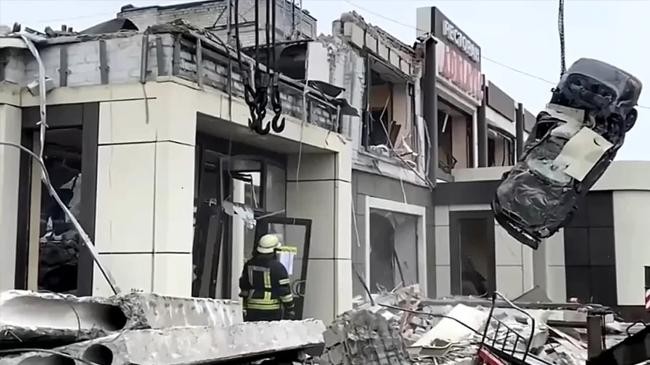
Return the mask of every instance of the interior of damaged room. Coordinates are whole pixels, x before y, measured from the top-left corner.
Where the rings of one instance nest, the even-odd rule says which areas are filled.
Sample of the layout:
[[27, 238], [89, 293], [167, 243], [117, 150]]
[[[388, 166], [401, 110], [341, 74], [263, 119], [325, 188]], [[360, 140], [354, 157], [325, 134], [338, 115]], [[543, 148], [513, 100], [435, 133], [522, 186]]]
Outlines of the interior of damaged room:
[[[97, 2], [97, 14], [86, 16], [79, 0], [60, 17], [50, 1], [39, 1], [39, 10], [27, 13], [24, 2], [0, 2], [0, 230], [5, 230], [0, 270], [0, 365], [77, 364], [105, 365], [148, 364], [458, 364], [499, 365], [650, 364], [650, 256], [638, 243], [646, 236], [643, 210], [650, 193], [650, 164], [625, 162], [643, 129], [636, 121], [647, 116], [650, 103], [642, 90], [645, 68], [619, 56], [605, 57], [581, 43], [590, 20], [585, 7], [636, 15], [650, 10], [648, 2], [604, 2], [598, 5], [556, 0], [529, 4], [531, 9], [486, 0], [485, 4], [347, 0], [270, 0], [134, 1], [121, 7]], [[505, 46], [492, 23], [520, 23], [533, 12], [539, 28], [521, 27], [515, 36], [526, 50], [522, 37], [553, 39], [554, 49], [539, 57], [546, 66], [497, 51]], [[617, 39], [630, 32], [623, 23], [607, 35]], [[474, 5], [482, 20], [466, 14]], [[499, 11], [502, 20], [484, 16]]]

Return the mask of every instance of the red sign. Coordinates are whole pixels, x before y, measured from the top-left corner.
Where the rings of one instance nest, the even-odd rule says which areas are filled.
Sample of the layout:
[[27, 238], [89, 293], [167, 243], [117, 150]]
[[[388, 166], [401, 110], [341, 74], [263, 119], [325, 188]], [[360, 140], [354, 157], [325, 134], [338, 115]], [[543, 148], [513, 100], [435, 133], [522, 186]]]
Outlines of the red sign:
[[480, 101], [482, 97], [481, 86], [481, 73], [477, 64], [470, 61], [465, 57], [461, 55], [460, 51], [443, 43], [437, 43], [437, 57], [438, 71], [439, 75], [446, 79], [475, 100]]

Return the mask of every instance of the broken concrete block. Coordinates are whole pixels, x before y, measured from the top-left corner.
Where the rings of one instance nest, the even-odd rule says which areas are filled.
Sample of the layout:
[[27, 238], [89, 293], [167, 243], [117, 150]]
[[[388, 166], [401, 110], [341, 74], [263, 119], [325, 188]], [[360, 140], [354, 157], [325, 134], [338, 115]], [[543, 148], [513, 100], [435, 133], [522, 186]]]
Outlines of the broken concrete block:
[[243, 316], [240, 303], [236, 301], [205, 298], [183, 298], [163, 296], [152, 293], [132, 293], [115, 299], [120, 308], [128, 319], [126, 328], [147, 328], [158, 329], [179, 326], [197, 326], [226, 327], [243, 322]]
[[[115, 365], [137, 364], [146, 365], [201, 364], [238, 359], [242, 361], [252, 357], [293, 350], [307, 349], [322, 346], [325, 327], [321, 321], [315, 320], [298, 321], [254, 322], [241, 323], [226, 327], [173, 327], [165, 329], [128, 330], [105, 337], [57, 348], [56, 351], [100, 365], [110, 364]], [[60, 364], [58, 355], [42, 355], [34, 352], [0, 359], [0, 365], [32, 364], [38, 359], [37, 365]]]
[[380, 41], [378, 43], [378, 53], [380, 57], [387, 61], [388, 61], [389, 55], [389, 49], [387, 45], [384, 42]]
[[81, 340], [93, 339], [126, 329], [164, 328], [176, 326], [199, 326], [226, 327], [243, 322], [243, 317], [240, 304], [235, 301], [200, 298], [180, 298], [161, 296], [156, 294], [134, 293], [111, 298], [83, 297], [53, 293], [38, 293], [27, 291], [10, 291], [0, 293], [0, 345], [11, 343], [51, 343], [61, 345]]
[[337, 318], [328, 328], [324, 335], [325, 343], [325, 349], [319, 363], [325, 365], [380, 364], [412, 364], [405, 345], [398, 330], [392, 327], [383, 315], [367, 310], [347, 312]]
[[367, 32], [366, 31], [365, 42], [365, 47], [371, 51], [376, 54], [377, 52], [377, 38], [375, 37], [371, 34]]

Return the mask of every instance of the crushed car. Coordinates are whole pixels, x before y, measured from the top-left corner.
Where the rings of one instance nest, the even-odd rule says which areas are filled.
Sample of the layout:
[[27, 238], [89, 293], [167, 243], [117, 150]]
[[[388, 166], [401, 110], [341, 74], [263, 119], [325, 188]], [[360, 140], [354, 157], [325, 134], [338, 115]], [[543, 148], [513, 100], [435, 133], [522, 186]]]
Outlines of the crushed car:
[[512, 237], [536, 250], [543, 239], [548, 238], [570, 222], [582, 199], [608, 168], [637, 119], [636, 106], [643, 86], [637, 78], [618, 68], [598, 60], [583, 58], [575, 62], [563, 75], [557, 87], [553, 90], [550, 102], [545, 109], [538, 114], [535, 125], [525, 143], [522, 154], [513, 168], [504, 174], [491, 205], [497, 221]]

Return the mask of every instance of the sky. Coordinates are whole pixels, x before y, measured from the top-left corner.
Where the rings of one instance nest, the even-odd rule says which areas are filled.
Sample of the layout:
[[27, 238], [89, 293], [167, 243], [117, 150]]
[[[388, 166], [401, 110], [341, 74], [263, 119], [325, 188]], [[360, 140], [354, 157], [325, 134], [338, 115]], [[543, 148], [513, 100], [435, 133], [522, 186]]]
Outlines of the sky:
[[[482, 70], [490, 80], [535, 114], [549, 101], [551, 89], [560, 77], [560, 60], [558, 26], [558, 0], [303, 0], [303, 5], [318, 21], [319, 33], [331, 34], [331, 23], [345, 11], [356, 10], [367, 21], [382, 28], [408, 44], [413, 44], [416, 34], [416, 8], [421, 7], [436, 6], [482, 48]], [[650, 54], [648, 39], [650, 35], [650, 0], [565, 0], [565, 31], [567, 67], [581, 57], [598, 59], [614, 65], [634, 75], [645, 84], [646, 89], [641, 95], [638, 120], [617, 157], [618, 160], [650, 160], [650, 150], [645, 139], [650, 137], [650, 65], [647, 58]], [[80, 30], [113, 17], [123, 5], [131, 4], [135, 6], [166, 5], [188, 1], [152, 0], [0, 0], [0, 24], [12, 25], [15, 21], [41, 31], [47, 24], [55, 28], [65, 24]]]

